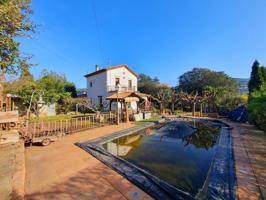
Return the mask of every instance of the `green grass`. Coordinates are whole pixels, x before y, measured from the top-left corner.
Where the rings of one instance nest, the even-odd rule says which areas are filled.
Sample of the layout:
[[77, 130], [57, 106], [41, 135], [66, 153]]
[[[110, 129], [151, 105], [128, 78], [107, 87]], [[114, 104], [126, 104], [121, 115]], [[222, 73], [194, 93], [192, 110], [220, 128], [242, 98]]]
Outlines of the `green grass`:
[[152, 117], [148, 119], [143, 120], [135, 122], [135, 124], [139, 125], [143, 125], [141, 124], [149, 122], [154, 122], [159, 120], [162, 118], [159, 116], [155, 116], [157, 117]]

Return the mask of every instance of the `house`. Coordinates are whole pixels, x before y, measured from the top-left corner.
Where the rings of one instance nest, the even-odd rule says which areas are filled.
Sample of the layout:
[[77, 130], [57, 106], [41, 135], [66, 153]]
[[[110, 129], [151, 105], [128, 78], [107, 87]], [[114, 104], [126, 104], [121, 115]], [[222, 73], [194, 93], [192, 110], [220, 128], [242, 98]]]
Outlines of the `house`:
[[[91, 100], [93, 104], [97, 106], [101, 106], [107, 110], [108, 108], [109, 102], [106, 98], [111, 95], [116, 93], [120, 93], [137, 92], [137, 81], [138, 75], [134, 72], [126, 65], [121, 65], [108, 67], [104, 69], [99, 69], [99, 65], [96, 65], [95, 71], [86, 75], [85, 76], [87, 80], [87, 95]], [[134, 110], [138, 109], [137, 108], [137, 101], [133, 101], [128, 106]], [[117, 107], [116, 101], [111, 105], [111, 109], [116, 109]], [[121, 110], [121, 103], [119, 103], [118, 106]]]
[[113, 111], [118, 109], [118, 112], [121, 113], [121, 117], [124, 121], [128, 121], [130, 117], [136, 119], [136, 118], [141, 119], [146, 118], [151, 115], [149, 111], [152, 105], [152, 102], [157, 100], [149, 95], [138, 92], [137, 80], [138, 76], [135, 72], [130, 69], [127, 65], [121, 65], [108, 67], [104, 69], [99, 69], [99, 65], [96, 65], [95, 71], [86, 75], [85, 76], [87, 80], [87, 96], [91, 101], [92, 104], [105, 110]]

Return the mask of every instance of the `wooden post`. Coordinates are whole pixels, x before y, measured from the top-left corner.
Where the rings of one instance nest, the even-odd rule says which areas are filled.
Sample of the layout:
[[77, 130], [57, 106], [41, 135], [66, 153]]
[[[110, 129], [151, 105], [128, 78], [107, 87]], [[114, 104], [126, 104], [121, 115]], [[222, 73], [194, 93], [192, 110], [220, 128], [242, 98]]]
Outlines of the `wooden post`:
[[204, 116], [202, 115], [203, 111], [202, 113], [203, 108], [203, 104], [201, 102], [200, 107], [200, 117]]
[[6, 97], [6, 111], [11, 111], [12, 110], [11, 107], [12, 109], [11, 95], [8, 94]]
[[124, 107], [125, 105], [125, 122], [128, 123], [129, 121], [129, 116], [127, 103], [126, 101]]
[[111, 119], [112, 121], [112, 114], [110, 110], [109, 112], [109, 124], [113, 123], [112, 122]]
[[33, 133], [33, 137], [35, 137], [36, 133], [36, 123], [34, 123]]
[[110, 100], [109, 103], [109, 111], [113, 110], [112, 109], [112, 100]]
[[50, 124], [51, 122], [49, 120], [48, 125], [49, 123], [48, 128], [48, 133], [49, 133], [51, 129], [51, 125]]

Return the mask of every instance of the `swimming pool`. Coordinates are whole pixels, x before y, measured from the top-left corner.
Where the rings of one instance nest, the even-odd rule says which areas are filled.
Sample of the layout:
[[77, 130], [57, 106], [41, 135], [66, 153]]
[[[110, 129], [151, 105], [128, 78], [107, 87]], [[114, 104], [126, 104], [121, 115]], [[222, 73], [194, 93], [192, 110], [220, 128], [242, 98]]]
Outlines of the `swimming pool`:
[[234, 192], [234, 179], [230, 131], [226, 125], [217, 121], [195, 120], [174, 120], [169, 122], [155, 125], [151, 124], [146, 127], [139, 127], [116, 133], [111, 136], [105, 137], [89, 143], [77, 144], [81, 147], [140, 187], [156, 199], [209, 199], [224, 195], [228, 198], [232, 199], [235, 197]]

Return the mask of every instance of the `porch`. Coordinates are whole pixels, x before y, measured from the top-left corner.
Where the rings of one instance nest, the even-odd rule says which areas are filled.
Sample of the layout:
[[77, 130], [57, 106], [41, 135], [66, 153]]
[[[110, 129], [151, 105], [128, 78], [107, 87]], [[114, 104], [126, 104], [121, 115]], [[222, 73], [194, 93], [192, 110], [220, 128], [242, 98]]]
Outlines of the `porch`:
[[[109, 102], [109, 111], [115, 110], [119, 113], [118, 114], [120, 121], [127, 122], [129, 122], [129, 120], [134, 118], [133, 115], [138, 114], [144, 112], [151, 112], [151, 110], [153, 106], [153, 104], [156, 100], [156, 98], [155, 98], [150, 95], [138, 92], [118, 92], [114, 94], [113, 94], [106, 98]], [[112, 107], [114, 101], [116, 103], [116, 107], [114, 108]]]

